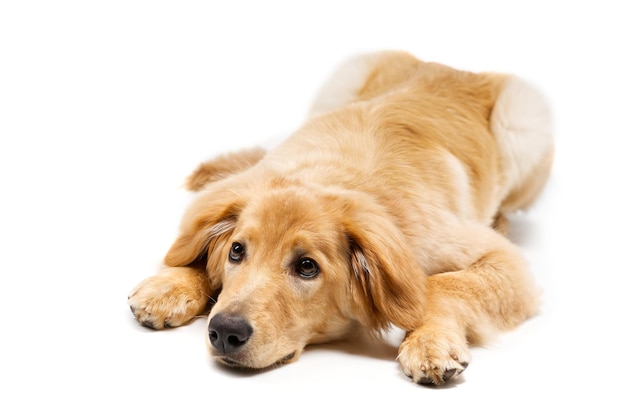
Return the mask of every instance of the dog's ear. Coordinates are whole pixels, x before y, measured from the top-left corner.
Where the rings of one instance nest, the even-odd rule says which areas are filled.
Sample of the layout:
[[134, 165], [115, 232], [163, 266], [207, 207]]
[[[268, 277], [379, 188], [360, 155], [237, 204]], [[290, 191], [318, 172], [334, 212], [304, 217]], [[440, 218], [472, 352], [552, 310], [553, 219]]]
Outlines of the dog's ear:
[[213, 187], [200, 194], [192, 203], [187, 210], [181, 223], [179, 235], [166, 254], [164, 260], [165, 265], [173, 267], [193, 265], [207, 267], [212, 277], [216, 278], [221, 275], [221, 263], [212, 254], [221, 252], [236, 225], [238, 216], [245, 203], [245, 199], [233, 190], [225, 187]]
[[201, 164], [194, 171], [186, 180], [186, 188], [191, 191], [198, 191], [208, 184], [228, 177], [235, 174], [242, 172], [258, 163], [265, 155], [266, 151], [261, 148], [252, 148], [221, 155]]
[[344, 226], [347, 234], [351, 265], [356, 281], [356, 295], [366, 307], [371, 325], [376, 329], [385, 329], [392, 323], [405, 330], [413, 330], [421, 325], [423, 318], [423, 311], [426, 294], [426, 277], [406, 239], [383, 208], [374, 203], [360, 201], [351, 211]]

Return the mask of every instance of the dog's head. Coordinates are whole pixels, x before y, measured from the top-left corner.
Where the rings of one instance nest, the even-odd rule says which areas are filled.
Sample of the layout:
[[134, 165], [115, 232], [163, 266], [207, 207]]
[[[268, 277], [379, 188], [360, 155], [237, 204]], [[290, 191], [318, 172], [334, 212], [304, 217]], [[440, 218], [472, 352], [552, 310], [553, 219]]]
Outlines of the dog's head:
[[207, 344], [213, 356], [225, 364], [250, 368], [261, 368], [296, 359], [307, 344], [339, 339], [357, 324], [374, 331], [383, 330], [391, 323], [405, 329], [414, 329], [421, 321], [425, 282], [423, 274], [403, 236], [384, 209], [371, 199], [357, 193], [331, 190], [274, 180], [251, 188], [228, 181], [207, 188], [190, 207], [182, 223], [180, 235], [166, 255], [165, 263], [171, 266], [183, 266], [205, 261], [211, 287], [221, 292], [209, 316]]

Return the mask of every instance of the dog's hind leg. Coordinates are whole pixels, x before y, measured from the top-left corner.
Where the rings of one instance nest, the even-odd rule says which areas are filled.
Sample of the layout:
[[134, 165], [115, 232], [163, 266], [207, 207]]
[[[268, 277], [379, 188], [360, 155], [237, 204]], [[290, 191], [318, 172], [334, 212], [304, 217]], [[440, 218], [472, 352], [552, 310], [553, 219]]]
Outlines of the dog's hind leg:
[[321, 87], [310, 109], [311, 116], [338, 109], [350, 103], [371, 98], [389, 91], [399, 84], [407, 80], [410, 75], [421, 61], [406, 52], [394, 51], [384, 51], [357, 55], [341, 64]]
[[504, 84], [495, 103], [490, 120], [490, 126], [500, 150], [502, 176], [499, 215], [502, 216], [520, 209], [525, 209], [533, 203], [540, 194], [548, 178], [553, 161], [554, 147], [550, 112], [547, 102], [537, 89], [519, 78], [511, 76]]

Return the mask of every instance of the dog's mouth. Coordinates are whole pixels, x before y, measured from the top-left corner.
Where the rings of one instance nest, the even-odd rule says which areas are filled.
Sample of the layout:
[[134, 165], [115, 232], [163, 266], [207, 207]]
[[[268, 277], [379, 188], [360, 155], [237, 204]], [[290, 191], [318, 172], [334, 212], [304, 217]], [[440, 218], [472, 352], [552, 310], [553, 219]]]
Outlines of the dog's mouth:
[[228, 366], [237, 367], [244, 367], [244, 365], [243, 364], [228, 357], [217, 357], [216, 359], [223, 364]]
[[217, 356], [214, 358], [221, 363], [227, 366], [236, 368], [249, 369], [262, 369], [269, 368], [281, 365], [289, 362], [296, 356], [296, 352], [294, 351], [275, 362], [271, 365], [263, 367], [254, 367], [242, 362], [236, 360], [231, 357], [225, 356]]
[[295, 351], [287, 355], [277, 362], [276, 364], [281, 364], [286, 363], [290, 361], [295, 357], [296, 353]]

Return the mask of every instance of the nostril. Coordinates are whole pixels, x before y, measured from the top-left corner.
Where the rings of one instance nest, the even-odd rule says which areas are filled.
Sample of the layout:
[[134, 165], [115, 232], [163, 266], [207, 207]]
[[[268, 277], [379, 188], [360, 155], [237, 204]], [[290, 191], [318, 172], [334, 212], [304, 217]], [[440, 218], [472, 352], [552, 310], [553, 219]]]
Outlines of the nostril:
[[245, 318], [239, 315], [224, 313], [218, 313], [210, 320], [208, 328], [208, 335], [211, 343], [220, 353], [232, 353], [237, 351], [248, 342], [253, 332], [252, 328]]
[[239, 339], [239, 337], [235, 335], [231, 335], [229, 336], [228, 337], [228, 342], [231, 346], [236, 347], [238, 347], [246, 343], [247, 339], [247, 338], [243, 340]]

